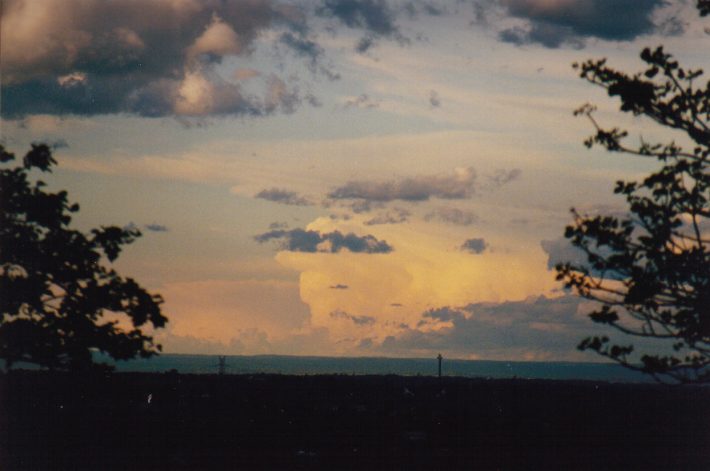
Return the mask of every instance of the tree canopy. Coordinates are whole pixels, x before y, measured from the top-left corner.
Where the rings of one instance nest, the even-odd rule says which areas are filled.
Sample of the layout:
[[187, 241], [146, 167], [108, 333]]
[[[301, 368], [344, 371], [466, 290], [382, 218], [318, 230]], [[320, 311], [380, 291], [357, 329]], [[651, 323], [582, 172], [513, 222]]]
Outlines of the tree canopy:
[[[654, 50], [644, 49], [640, 58], [648, 65], [642, 72], [631, 75], [609, 68], [604, 60], [591, 60], [575, 66], [583, 79], [606, 90], [609, 96], [620, 99], [620, 111], [647, 118], [677, 135], [682, 144], [674, 140], [664, 143], [641, 141], [636, 145], [628, 144], [628, 131], [602, 127], [593, 116], [594, 107], [586, 104], [574, 113], [590, 118], [596, 132], [584, 143], [589, 147], [600, 145], [608, 151], [658, 160], [660, 167], [641, 181], [618, 181], [614, 191], [626, 199], [628, 210], [625, 214], [581, 214], [573, 209], [574, 223], [566, 228], [565, 236], [586, 254], [586, 263], [565, 263], [557, 265], [558, 278], [583, 297], [597, 302], [598, 307], [588, 315], [594, 322], [607, 325], [628, 336], [638, 338], [643, 348], [612, 342], [607, 335], [585, 338], [578, 347], [582, 350], [592, 350], [625, 366], [652, 375], [659, 381], [678, 382], [710, 382], [710, 167], [710, 82], [698, 87], [703, 71], [683, 69], [661, 46]], [[697, 4], [702, 14], [707, 14], [708, 3], [702, 1]]]
[[0, 145], [0, 357], [9, 369], [15, 362], [28, 362], [52, 369], [79, 370], [96, 367], [94, 352], [100, 352], [118, 360], [156, 355], [162, 347], [140, 329], [163, 327], [167, 320], [161, 312], [162, 298], [145, 290], [134, 279], [121, 277], [111, 266], [125, 245], [132, 243], [141, 234], [136, 229], [111, 226], [101, 227], [85, 233], [71, 228], [72, 214], [79, 211], [79, 205], [68, 201], [67, 191], [49, 192], [42, 180], [30, 181], [31, 171], [51, 172], [56, 162], [48, 145], [33, 145], [20, 164], [10, 167], [15, 156]]

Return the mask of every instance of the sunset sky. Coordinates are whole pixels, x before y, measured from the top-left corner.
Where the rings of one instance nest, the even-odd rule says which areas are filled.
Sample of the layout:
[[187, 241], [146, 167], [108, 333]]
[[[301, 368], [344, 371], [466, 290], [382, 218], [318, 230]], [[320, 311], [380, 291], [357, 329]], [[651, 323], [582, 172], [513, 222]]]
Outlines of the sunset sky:
[[562, 237], [571, 206], [590, 213], [624, 210], [624, 201], [611, 194], [615, 180], [640, 177], [655, 166], [652, 162], [585, 149], [583, 141], [593, 130], [588, 120], [573, 117], [573, 110], [588, 101], [597, 105], [599, 122], [629, 128], [631, 142], [670, 136], [642, 119], [623, 115], [605, 92], [579, 79], [571, 63], [605, 56], [613, 67], [630, 72], [641, 71], [640, 50], [662, 44], [687, 67], [710, 69], [710, 20], [698, 17], [694, 1], [628, 0], [283, 0], [4, 0], [0, 62], [2, 76], [1, 133], [4, 146], [20, 155], [39, 140], [54, 145], [59, 167], [47, 181], [82, 205], [74, 223], [82, 229], [111, 224], [138, 227], [144, 235], [122, 253], [116, 268], [164, 297], [168, 326], [155, 334], [168, 353], [423, 356], [518, 360], [599, 360], [574, 348], [582, 337], [601, 330], [585, 317], [589, 306], [560, 289], [550, 265], [575, 255]]

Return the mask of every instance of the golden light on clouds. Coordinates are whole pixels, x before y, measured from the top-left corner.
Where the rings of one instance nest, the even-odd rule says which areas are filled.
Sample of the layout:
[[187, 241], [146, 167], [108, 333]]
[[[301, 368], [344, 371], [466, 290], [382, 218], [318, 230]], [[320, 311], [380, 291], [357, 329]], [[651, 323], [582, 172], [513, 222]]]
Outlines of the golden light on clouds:
[[[284, 266], [300, 272], [300, 293], [302, 301], [310, 307], [312, 325], [328, 328], [335, 338], [357, 340], [374, 337], [381, 340], [400, 331], [404, 326], [415, 328], [426, 310], [443, 306], [463, 306], [471, 303], [517, 301], [542, 293], [550, 293], [555, 287], [553, 276], [546, 268], [546, 255], [539, 247], [535, 250], [517, 249], [496, 243], [479, 255], [460, 251], [461, 240], [448, 232], [435, 233], [424, 231], [421, 224], [409, 223], [401, 225], [378, 226], [376, 236], [394, 246], [394, 251], [386, 254], [360, 254], [343, 251], [337, 254], [289, 252], [280, 251], [275, 259]], [[353, 231], [357, 223], [350, 221], [346, 223], [319, 218], [307, 227], [312, 230], [327, 232], [335, 230]], [[347, 313], [351, 318], [332, 314], [338, 312]], [[374, 318], [374, 322], [365, 322], [364, 317]]]

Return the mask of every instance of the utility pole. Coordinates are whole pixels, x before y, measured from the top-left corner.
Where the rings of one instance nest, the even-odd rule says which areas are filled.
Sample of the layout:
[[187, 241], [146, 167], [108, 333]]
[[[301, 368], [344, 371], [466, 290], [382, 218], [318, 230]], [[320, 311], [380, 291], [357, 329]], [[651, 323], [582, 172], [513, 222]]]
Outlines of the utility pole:
[[442, 360], [443, 358], [441, 354], [439, 353], [437, 358], [438, 360], [438, 377], [441, 378], [442, 376]]

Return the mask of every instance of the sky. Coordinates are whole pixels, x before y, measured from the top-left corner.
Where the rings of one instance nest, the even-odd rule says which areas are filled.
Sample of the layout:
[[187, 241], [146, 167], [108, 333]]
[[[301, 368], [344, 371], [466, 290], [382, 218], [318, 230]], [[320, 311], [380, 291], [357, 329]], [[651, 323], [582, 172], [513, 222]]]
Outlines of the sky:
[[143, 235], [114, 262], [118, 271], [164, 297], [168, 326], [153, 333], [168, 353], [386, 356], [516, 360], [598, 361], [599, 357], [575, 350], [583, 336], [605, 332], [586, 317], [591, 304], [564, 291], [555, 279], [554, 263], [577, 256], [562, 237], [573, 207], [589, 214], [624, 211], [624, 201], [611, 194], [615, 180], [639, 178], [654, 168], [653, 162], [586, 149], [582, 142], [593, 130], [589, 121], [572, 115], [582, 103], [594, 103], [599, 123], [628, 128], [630, 142], [675, 137], [640, 118], [624, 115], [604, 91], [581, 80], [571, 64], [604, 57], [612, 67], [632, 73], [643, 69], [639, 51], [661, 44], [687, 67], [709, 69], [710, 21], [699, 17], [692, 1], [630, 0], [223, 0], [4, 0], [0, 48], [0, 139], [9, 150], [22, 155], [34, 141], [52, 144], [59, 166], [47, 181], [51, 190], [65, 189], [82, 208], [73, 221], [81, 230], [108, 224], [139, 228]]

